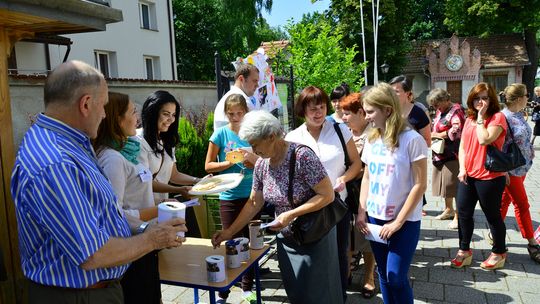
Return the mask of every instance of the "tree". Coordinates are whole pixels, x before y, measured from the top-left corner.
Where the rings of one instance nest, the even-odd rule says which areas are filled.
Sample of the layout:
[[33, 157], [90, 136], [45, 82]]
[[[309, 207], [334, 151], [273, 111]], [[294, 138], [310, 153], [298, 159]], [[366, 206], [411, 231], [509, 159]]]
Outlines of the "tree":
[[290, 40], [291, 44], [289, 48], [290, 55], [287, 62], [293, 66], [295, 79], [295, 85], [299, 90], [306, 86], [313, 85], [317, 86], [328, 92], [329, 92], [343, 81], [348, 83], [353, 89], [358, 90], [363, 82], [361, 75], [364, 67], [363, 64], [355, 63], [354, 59], [358, 52], [356, 44], [349, 47], [343, 47], [341, 43], [343, 36], [341, 31], [332, 26], [330, 21], [320, 14], [306, 15], [302, 21], [296, 24], [289, 23], [286, 27], [290, 36]]
[[[378, 64], [386, 62], [390, 65], [389, 76], [395, 75], [401, 73], [402, 67], [406, 65], [405, 56], [410, 49], [410, 44], [407, 39], [406, 34], [407, 25], [412, 23], [411, 6], [410, 1], [391, 0], [379, 1], [378, 57]], [[360, 1], [356, 0], [332, 0], [327, 16], [333, 20], [340, 32], [344, 33], [342, 44], [348, 48], [353, 45], [362, 45], [362, 39], [360, 5]], [[372, 0], [363, 0], [364, 23], [365, 31], [366, 58], [368, 62], [368, 80], [373, 79], [373, 69], [374, 47]], [[363, 62], [363, 56], [361, 52], [355, 58], [355, 62]], [[372, 84], [371, 80], [368, 84]]]
[[272, 4], [272, 0], [239, 0], [235, 1], [221, 0], [173, 0], [173, 4], [176, 50], [179, 78], [187, 80], [211, 80], [215, 79], [214, 64], [214, 55], [216, 51], [221, 55], [222, 61], [227, 70], [231, 68], [230, 63], [238, 57], [245, 56], [251, 53], [260, 45], [261, 41], [278, 39], [283, 38], [283, 32], [278, 29], [270, 28], [261, 15], [262, 9], [270, 11]]
[[409, 41], [417, 40], [438, 39], [451, 37], [452, 33], [444, 23], [445, 13], [445, 0], [416, 0], [408, 3], [411, 5], [411, 20], [412, 24], [404, 26], [406, 38]]
[[522, 33], [524, 38], [531, 65], [524, 67], [523, 76], [523, 81], [532, 95], [534, 83], [539, 58], [538, 43], [536, 36], [540, 28], [540, 0], [470, 0], [456, 1], [446, 0], [446, 14], [445, 24], [460, 35], [478, 36], [487, 37], [492, 34], [513, 33]]

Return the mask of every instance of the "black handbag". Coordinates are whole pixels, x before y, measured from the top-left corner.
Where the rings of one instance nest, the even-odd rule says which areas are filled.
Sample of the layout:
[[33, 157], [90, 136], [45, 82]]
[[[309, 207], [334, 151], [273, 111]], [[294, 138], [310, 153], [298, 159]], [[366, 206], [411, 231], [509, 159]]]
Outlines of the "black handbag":
[[[339, 194], [335, 193], [334, 201], [319, 210], [302, 215], [291, 222], [290, 227], [292, 234], [289, 238], [298, 245], [303, 245], [315, 242], [326, 236], [329, 231], [339, 222], [348, 211], [347, 206], [341, 199]], [[293, 200], [293, 182], [295, 170], [296, 156], [297, 150], [302, 147], [310, 149], [309, 147], [302, 145], [298, 145], [292, 154], [289, 166], [288, 200], [291, 207], [295, 207]]]
[[[345, 201], [349, 209], [352, 213], [357, 214], [359, 205], [360, 189], [361, 183], [362, 177], [346, 182], [346, 187], [348, 195]], [[351, 164], [348, 154], [346, 145], [340, 128], [338, 123], [334, 123], [334, 128], [339, 138], [344, 152], [345, 158], [345, 165], [347, 171]]]
[[521, 152], [518, 145], [514, 140], [512, 129], [507, 120], [507, 124], [510, 137], [512, 141], [507, 147], [506, 151], [503, 152], [492, 145], [487, 145], [487, 153], [485, 162], [484, 167], [488, 170], [494, 172], [507, 172], [526, 164], [526, 161]]

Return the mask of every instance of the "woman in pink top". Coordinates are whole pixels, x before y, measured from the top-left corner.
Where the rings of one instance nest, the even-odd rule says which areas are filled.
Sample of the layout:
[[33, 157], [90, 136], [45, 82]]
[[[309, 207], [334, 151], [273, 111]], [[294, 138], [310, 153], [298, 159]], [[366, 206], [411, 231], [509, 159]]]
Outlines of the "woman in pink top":
[[462, 137], [459, 149], [459, 183], [456, 203], [458, 211], [459, 250], [456, 256], [451, 262], [451, 267], [460, 268], [470, 265], [472, 261], [472, 252], [470, 244], [474, 228], [474, 210], [478, 201], [487, 219], [493, 240], [492, 254], [479, 266], [485, 269], [495, 269], [503, 267], [506, 259], [506, 250], [505, 240], [506, 228], [500, 212], [502, 194], [505, 187], [505, 173], [488, 171], [484, 166], [488, 144], [501, 149], [504, 142], [507, 126], [505, 116], [500, 112], [499, 101], [494, 89], [486, 83], [478, 83], [471, 90], [467, 99], [467, 118], [462, 133]]

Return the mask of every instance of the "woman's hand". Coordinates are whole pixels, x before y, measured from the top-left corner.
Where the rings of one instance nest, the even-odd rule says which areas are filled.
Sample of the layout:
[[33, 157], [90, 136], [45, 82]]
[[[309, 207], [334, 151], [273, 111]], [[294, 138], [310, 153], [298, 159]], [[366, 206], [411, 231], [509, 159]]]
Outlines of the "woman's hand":
[[289, 225], [291, 221], [295, 219], [295, 217], [293, 216], [291, 211], [287, 211], [282, 213], [276, 218], [276, 221], [279, 223], [268, 228], [275, 231], [278, 231], [284, 228]]
[[179, 186], [181, 187], [177, 187], [177, 189], [176, 193], [178, 193], [183, 197], [187, 199], [190, 199], [191, 197], [188, 192], [192, 189], [192, 186]]
[[487, 112], [489, 101], [486, 101], [482, 99], [481, 98], [479, 102], [481, 106], [478, 112], [478, 116], [481, 118], [483, 118], [486, 112]]
[[369, 234], [369, 229], [367, 223], [367, 218], [365, 212], [360, 212], [360, 209], [356, 217], [356, 226], [359, 230], [359, 231], [365, 235]]
[[379, 235], [383, 240], [387, 240], [396, 232], [402, 227], [403, 223], [396, 220], [387, 223], [383, 225]]
[[465, 170], [460, 170], [458, 174], [458, 180], [461, 182], [465, 184], [467, 184], [467, 174]]
[[344, 190], [346, 185], [345, 178], [344, 176], [339, 176], [341, 177], [336, 178], [334, 189], [334, 191], [339, 192], [343, 191]]
[[243, 164], [246, 168], [253, 169], [255, 164], [259, 157], [259, 156], [251, 152], [245, 150], [239, 149], [242, 150], [244, 153], [244, 157]]
[[211, 241], [214, 248], [214, 249], [220, 247], [220, 246], [223, 241], [229, 240], [233, 237], [232, 236], [228, 230], [224, 230], [222, 231], [217, 231], [212, 237]]
[[508, 186], [509, 186], [511, 182], [510, 177], [508, 172], [506, 172], [505, 175], [505, 183], [506, 181], [505, 185]]

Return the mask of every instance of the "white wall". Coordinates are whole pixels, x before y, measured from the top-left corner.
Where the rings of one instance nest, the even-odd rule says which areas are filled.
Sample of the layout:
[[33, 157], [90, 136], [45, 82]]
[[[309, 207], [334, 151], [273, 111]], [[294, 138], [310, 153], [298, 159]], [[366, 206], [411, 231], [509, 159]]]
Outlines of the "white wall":
[[39, 73], [44, 74], [47, 70], [45, 58], [45, 47], [43, 44], [39, 44], [30, 42], [19, 42], [15, 44], [15, 52], [16, 56], [17, 68], [21, 73], [28, 74], [34, 74]]
[[[139, 14], [139, 0], [110, 0], [112, 7], [122, 10], [124, 21], [116, 23], [108, 24], [106, 31], [65, 35], [73, 41], [68, 59], [77, 59], [95, 66], [94, 50], [100, 50], [112, 52], [116, 52], [116, 59], [119, 73], [111, 76], [120, 78], [145, 79], [146, 77], [143, 56], [159, 57], [160, 65], [159, 69], [161, 74], [159, 79], [168, 80], [176, 79], [173, 75], [173, 66], [176, 66], [176, 61], [173, 57], [171, 63], [171, 47], [174, 58], [175, 54], [174, 42], [170, 47], [170, 23], [168, 18], [167, 3], [171, 0], [147, 0], [143, 2], [155, 4], [156, 12], [157, 30], [141, 29]], [[16, 46], [18, 68], [28, 68], [35, 69], [34, 66], [45, 70], [45, 54], [42, 44], [18, 42]], [[49, 45], [51, 65], [52, 69], [62, 62], [67, 49], [65, 46]]]

